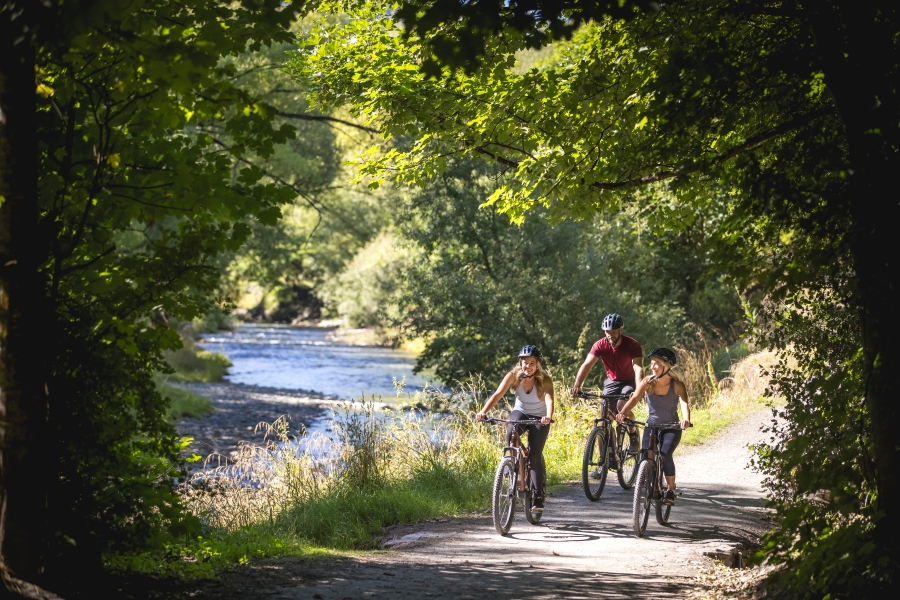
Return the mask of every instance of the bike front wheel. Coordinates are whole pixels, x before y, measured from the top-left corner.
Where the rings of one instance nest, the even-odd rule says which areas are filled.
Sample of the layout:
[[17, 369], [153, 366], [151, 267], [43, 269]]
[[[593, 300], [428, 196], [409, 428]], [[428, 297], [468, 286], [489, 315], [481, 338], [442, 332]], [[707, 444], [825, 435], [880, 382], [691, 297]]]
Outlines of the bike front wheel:
[[500, 535], [505, 536], [509, 531], [514, 519], [516, 503], [516, 470], [514, 461], [506, 456], [498, 465], [495, 475], [492, 496], [492, 510], [494, 525]]
[[635, 535], [642, 538], [645, 532], [649, 516], [652, 500], [654, 484], [654, 464], [649, 460], [643, 460], [639, 467], [637, 477], [637, 482], [634, 488], [633, 509], [633, 527]]
[[604, 427], [594, 427], [590, 433], [585, 444], [582, 469], [582, 481], [585, 494], [590, 501], [597, 501], [601, 496], [608, 476], [608, 430]]

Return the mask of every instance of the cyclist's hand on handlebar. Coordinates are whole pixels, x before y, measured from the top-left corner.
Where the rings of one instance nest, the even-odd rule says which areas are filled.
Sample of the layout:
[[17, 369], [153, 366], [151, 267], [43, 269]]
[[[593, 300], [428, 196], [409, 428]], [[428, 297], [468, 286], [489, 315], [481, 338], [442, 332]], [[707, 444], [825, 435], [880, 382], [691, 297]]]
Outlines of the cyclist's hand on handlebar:
[[625, 419], [625, 415], [620, 413], [616, 415], [616, 421], [621, 424], [623, 423]]
[[690, 421], [686, 420], [682, 420], [680, 424], [682, 429], [684, 429], [688, 428], [692, 426], [692, 424]]
[[475, 420], [478, 421], [482, 421], [486, 420], [486, 416], [484, 412], [477, 412], [475, 416]]
[[570, 395], [573, 397], [577, 397], [579, 396], [581, 392], [581, 388], [576, 386], [573, 386], [570, 390]]
[[545, 424], [550, 424], [552, 419], [548, 416], [546, 416], [541, 418], [541, 424], [547, 425]]

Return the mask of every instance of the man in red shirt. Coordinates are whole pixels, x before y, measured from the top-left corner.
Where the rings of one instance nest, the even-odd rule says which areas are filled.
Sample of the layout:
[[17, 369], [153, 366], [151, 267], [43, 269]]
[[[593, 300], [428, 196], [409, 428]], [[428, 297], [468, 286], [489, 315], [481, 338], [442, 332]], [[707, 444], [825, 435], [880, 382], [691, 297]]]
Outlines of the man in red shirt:
[[[633, 338], [623, 335], [624, 321], [616, 312], [605, 316], [601, 326], [606, 336], [593, 345], [577, 374], [571, 392], [573, 396], [577, 395], [591, 370], [598, 360], [602, 360], [607, 374], [603, 390], [603, 394], [630, 394], [635, 391], [636, 381], [643, 379], [643, 353], [641, 345]], [[639, 453], [640, 445], [636, 431], [632, 426], [629, 430], [630, 444], [629, 453]], [[617, 411], [621, 412], [628, 398], [617, 401]], [[631, 420], [635, 417], [630, 411], [624, 415]]]

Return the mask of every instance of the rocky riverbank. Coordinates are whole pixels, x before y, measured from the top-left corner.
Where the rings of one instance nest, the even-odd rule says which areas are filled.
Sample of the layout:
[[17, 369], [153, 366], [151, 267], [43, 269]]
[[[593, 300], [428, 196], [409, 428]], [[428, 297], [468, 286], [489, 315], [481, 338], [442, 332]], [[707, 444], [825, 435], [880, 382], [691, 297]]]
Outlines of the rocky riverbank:
[[186, 385], [194, 392], [209, 397], [216, 411], [198, 418], [183, 418], [176, 425], [176, 430], [180, 436], [187, 436], [195, 438], [190, 449], [205, 458], [209, 455], [219, 455], [230, 459], [243, 442], [263, 444], [263, 435], [254, 431], [260, 422], [272, 423], [282, 416], [287, 416], [292, 430], [308, 427], [315, 421], [330, 416], [330, 407], [340, 402], [337, 398], [308, 391], [270, 388], [222, 382]]

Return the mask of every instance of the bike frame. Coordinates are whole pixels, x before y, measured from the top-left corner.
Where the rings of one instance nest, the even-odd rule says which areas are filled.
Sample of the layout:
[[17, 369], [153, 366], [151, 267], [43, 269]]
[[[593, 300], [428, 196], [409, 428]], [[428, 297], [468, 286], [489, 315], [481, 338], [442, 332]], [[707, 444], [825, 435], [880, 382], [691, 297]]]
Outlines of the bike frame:
[[[594, 419], [594, 427], [597, 428], [600, 422], [604, 422], [608, 432], [613, 430], [612, 424], [615, 422], [615, 435], [608, 435], [606, 443], [607, 445], [606, 452], [612, 451], [618, 463], [619, 457], [619, 438], [624, 436], [627, 431], [627, 427], [615, 421], [614, 417], [615, 415], [609, 405], [609, 400], [617, 400], [630, 398], [629, 394], [600, 394], [599, 397], [601, 401], [601, 416]], [[581, 392], [581, 397], [591, 399], [597, 398], [598, 395], [585, 392]]]
[[528, 455], [526, 449], [522, 444], [518, 431], [514, 429], [512, 436], [513, 445], [504, 447], [502, 453], [502, 457], [511, 457], [514, 461], [516, 465], [515, 488], [517, 492], [517, 496], [521, 498], [527, 486], [530, 475], [530, 471], [528, 461]]
[[659, 451], [659, 431], [668, 430], [681, 430], [680, 426], [676, 427], [672, 424], [657, 426], [644, 424], [651, 429], [650, 444], [647, 450], [647, 459], [652, 462], [654, 471], [653, 475], [653, 480], [652, 499], [657, 500], [661, 499], [661, 490], [665, 485], [663, 470], [661, 464], [661, 454]]
[[[526, 447], [522, 445], [521, 438], [517, 428], [514, 428], [512, 435], [512, 445], [504, 446], [502, 450], [502, 457], [508, 457], [512, 458], [516, 465], [515, 476], [515, 487], [517, 495], [520, 499], [528, 487], [530, 475], [530, 457]], [[493, 424], [506, 423], [513, 423], [517, 425], [538, 424], [540, 420], [527, 420], [513, 421], [497, 419], [486, 419], [485, 422]]]

